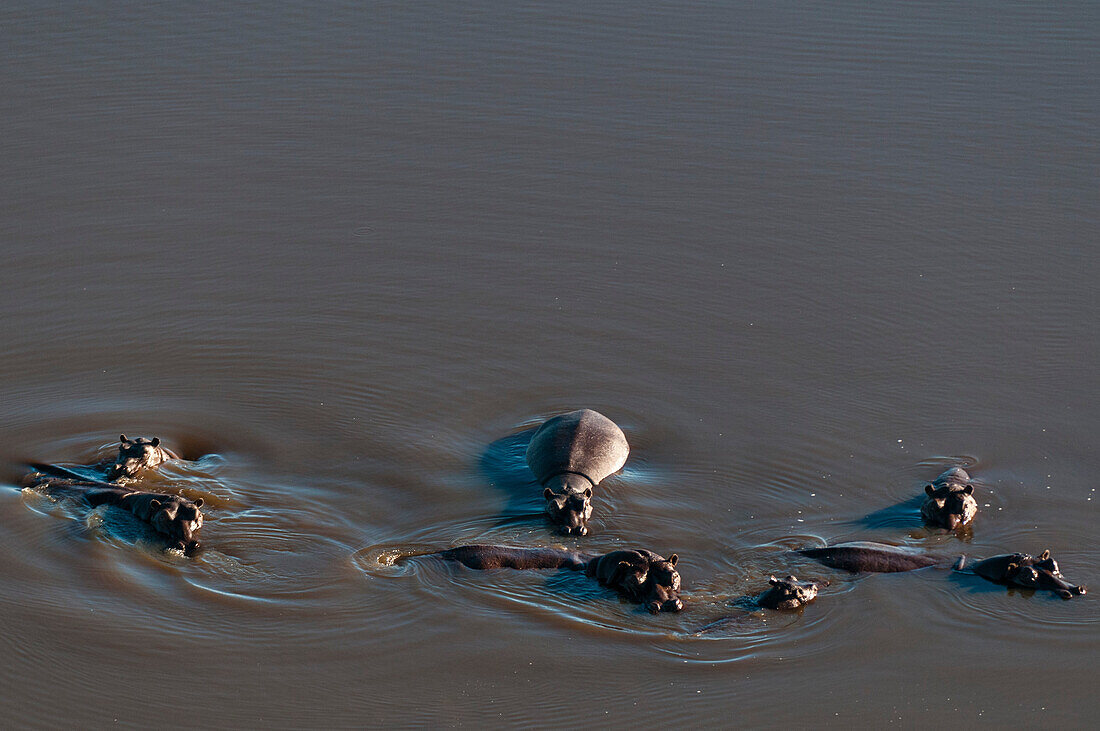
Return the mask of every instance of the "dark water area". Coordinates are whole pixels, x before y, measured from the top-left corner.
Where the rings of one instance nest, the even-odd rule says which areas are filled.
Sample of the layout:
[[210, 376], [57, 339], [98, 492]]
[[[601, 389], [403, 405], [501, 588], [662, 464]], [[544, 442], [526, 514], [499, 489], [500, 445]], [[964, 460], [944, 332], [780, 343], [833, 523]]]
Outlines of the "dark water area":
[[[1100, 230], [1100, 12], [1094, 3], [478, 3], [13, 3], [0, 10], [0, 153], [0, 480], [0, 698], [11, 726], [319, 727], [436, 725], [545, 726], [1080, 726], [1095, 714], [1100, 622], [1094, 594], [1067, 601], [937, 569], [857, 578], [790, 555], [790, 549], [849, 539], [882, 539], [950, 557], [1051, 550], [1071, 581], [1100, 589], [1097, 474]], [[205, 500], [204, 553], [190, 560], [164, 550], [118, 509], [89, 509], [17, 489], [27, 461], [85, 463], [109, 454], [119, 433], [159, 437], [190, 459], [169, 464], [147, 484]], [[599, 486], [591, 536], [560, 538], [538, 517], [540, 491], [523, 463], [524, 438], [548, 415], [594, 407], [621, 424], [633, 450], [623, 472]], [[679, 555], [686, 611], [654, 617], [573, 572], [484, 572], [398, 555], [476, 541], [608, 551], [633, 545]], [[948, 464], [968, 467], [982, 511], [962, 537], [921, 528], [913, 497]], [[801, 613], [747, 613], [742, 600], [785, 573], [832, 581]], [[716, 633], [692, 634], [723, 616], [737, 617]]]

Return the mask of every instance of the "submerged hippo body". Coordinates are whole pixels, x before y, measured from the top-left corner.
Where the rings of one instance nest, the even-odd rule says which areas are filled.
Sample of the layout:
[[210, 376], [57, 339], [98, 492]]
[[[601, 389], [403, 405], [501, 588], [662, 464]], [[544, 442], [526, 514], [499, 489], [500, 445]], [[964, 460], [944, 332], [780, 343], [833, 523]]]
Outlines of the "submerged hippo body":
[[864, 541], [854, 541], [821, 548], [800, 550], [796, 552], [809, 557], [828, 566], [856, 573], [863, 572], [903, 572], [927, 567], [937, 563], [937, 559], [916, 549]]
[[527, 464], [544, 489], [547, 517], [565, 534], [586, 535], [592, 511], [591, 500], [593, 487], [622, 468], [629, 453], [629, 446], [623, 432], [613, 421], [592, 409], [582, 409], [551, 418], [538, 428], [530, 441], [526, 453]]
[[814, 600], [817, 596], [821, 585], [828, 585], [829, 582], [799, 581], [793, 574], [780, 580], [773, 576], [769, 577], [770, 588], [756, 599], [756, 604], [761, 607], [780, 610], [790, 610], [800, 608]]
[[955, 569], [961, 571], [966, 570], [993, 582], [1009, 584], [1031, 589], [1053, 591], [1064, 599], [1070, 599], [1075, 595], [1082, 595], [1087, 593], [1086, 587], [1073, 585], [1064, 579], [1056, 562], [1051, 556], [1049, 550], [1045, 550], [1038, 558], [1022, 553], [1000, 555], [975, 563], [967, 568], [965, 555], [959, 559]]
[[968, 473], [960, 468], [954, 467], [945, 471], [933, 482], [925, 486], [926, 496], [921, 508], [921, 516], [926, 525], [953, 530], [970, 524], [979, 509], [973, 494], [974, 489]]
[[522, 548], [480, 544], [460, 546], [428, 555], [460, 563], [474, 569], [508, 568], [519, 569], [555, 569], [584, 570], [587, 576], [594, 578], [602, 585], [614, 589], [636, 603], [645, 604], [647, 609], [654, 613], [662, 611], [681, 611], [683, 604], [679, 597], [681, 579], [675, 568], [678, 558], [675, 553], [666, 559], [650, 551], [642, 549], [616, 551], [602, 555], [584, 554], [563, 549], [549, 548]]
[[109, 480], [116, 480], [120, 478], [134, 478], [147, 469], [154, 469], [166, 462], [180, 457], [176, 454], [162, 445], [160, 439], [156, 437], [149, 439], [142, 437], [130, 440], [124, 434], [120, 436], [119, 455], [107, 469], [107, 475]]

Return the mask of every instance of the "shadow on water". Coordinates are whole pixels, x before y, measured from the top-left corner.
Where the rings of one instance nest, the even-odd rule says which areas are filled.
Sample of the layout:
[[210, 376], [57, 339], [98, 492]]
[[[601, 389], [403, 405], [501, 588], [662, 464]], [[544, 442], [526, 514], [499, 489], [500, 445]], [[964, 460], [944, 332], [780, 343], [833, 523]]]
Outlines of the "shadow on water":
[[870, 529], [897, 528], [916, 529], [922, 526], [920, 511], [924, 495], [916, 495], [906, 501], [877, 510], [851, 522]]
[[540, 486], [527, 465], [526, 452], [528, 445], [538, 427], [532, 427], [499, 439], [489, 444], [479, 459], [479, 469], [490, 485], [504, 494], [506, 501], [499, 517], [498, 526], [521, 522], [543, 520], [543, 503]]

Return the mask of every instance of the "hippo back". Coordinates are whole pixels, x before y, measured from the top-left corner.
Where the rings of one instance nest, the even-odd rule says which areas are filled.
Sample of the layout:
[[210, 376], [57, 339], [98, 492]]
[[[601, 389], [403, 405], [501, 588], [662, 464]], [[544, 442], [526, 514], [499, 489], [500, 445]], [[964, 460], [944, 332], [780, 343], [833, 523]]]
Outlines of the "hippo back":
[[595, 485], [621, 469], [625, 463], [629, 452], [629, 445], [621, 429], [612, 421], [594, 410], [582, 409], [551, 418], [538, 429], [531, 439], [526, 454], [528, 465], [541, 484], [558, 474], [573, 473], [583, 475]]

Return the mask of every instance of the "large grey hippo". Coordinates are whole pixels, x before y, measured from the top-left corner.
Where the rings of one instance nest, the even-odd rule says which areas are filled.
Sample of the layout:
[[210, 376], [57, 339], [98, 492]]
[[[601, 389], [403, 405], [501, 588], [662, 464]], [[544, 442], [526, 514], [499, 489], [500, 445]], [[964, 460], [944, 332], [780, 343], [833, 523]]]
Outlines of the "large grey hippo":
[[592, 511], [591, 500], [593, 487], [622, 468], [629, 453], [629, 446], [622, 430], [607, 417], [591, 409], [582, 409], [550, 418], [531, 437], [526, 453], [527, 464], [544, 489], [547, 515], [563, 534], [586, 535]]

